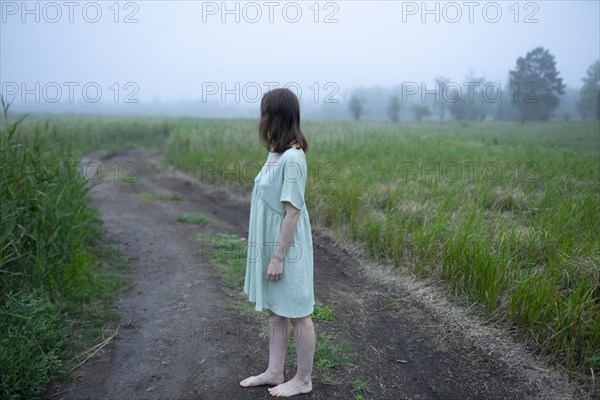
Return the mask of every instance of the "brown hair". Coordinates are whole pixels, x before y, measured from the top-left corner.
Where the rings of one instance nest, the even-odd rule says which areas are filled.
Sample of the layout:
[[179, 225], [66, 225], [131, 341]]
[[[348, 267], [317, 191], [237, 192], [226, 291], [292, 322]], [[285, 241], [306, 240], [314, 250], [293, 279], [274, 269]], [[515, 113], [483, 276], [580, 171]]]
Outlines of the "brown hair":
[[300, 113], [299, 102], [294, 92], [286, 88], [276, 88], [264, 94], [261, 101], [261, 116], [258, 126], [258, 130], [261, 143], [270, 151], [281, 153], [288, 149], [292, 143], [297, 143], [305, 153], [308, 149], [308, 145], [300, 127]]

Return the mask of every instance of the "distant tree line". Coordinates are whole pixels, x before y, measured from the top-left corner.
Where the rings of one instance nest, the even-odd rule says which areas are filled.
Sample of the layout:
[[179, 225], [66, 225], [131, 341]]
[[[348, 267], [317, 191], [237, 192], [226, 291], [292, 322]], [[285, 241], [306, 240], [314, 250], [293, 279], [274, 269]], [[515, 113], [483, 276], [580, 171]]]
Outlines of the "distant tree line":
[[[517, 59], [515, 68], [509, 71], [508, 79], [503, 88], [496, 82], [487, 81], [484, 77], [467, 76], [462, 84], [452, 82], [448, 77], [440, 76], [435, 78], [435, 89], [428, 88], [425, 97], [435, 97], [433, 104], [422, 96], [407, 107], [405, 88], [401, 88], [400, 93], [393, 93], [387, 100], [385, 111], [388, 118], [395, 123], [399, 123], [402, 110], [408, 108], [415, 119], [420, 122], [426, 117], [436, 114], [442, 122], [448, 112], [457, 122], [472, 121], [483, 121], [487, 119], [519, 121], [523, 124], [527, 121], [548, 121], [560, 104], [560, 96], [565, 95], [565, 86], [556, 67], [555, 57], [542, 47], [537, 47]], [[582, 120], [593, 119], [600, 120], [600, 62], [598, 60], [587, 69], [577, 100], [576, 108]], [[366, 96], [362, 93], [353, 93], [348, 102], [348, 108], [353, 118], [358, 122], [366, 113]], [[564, 120], [569, 120], [570, 115], [565, 112]]]

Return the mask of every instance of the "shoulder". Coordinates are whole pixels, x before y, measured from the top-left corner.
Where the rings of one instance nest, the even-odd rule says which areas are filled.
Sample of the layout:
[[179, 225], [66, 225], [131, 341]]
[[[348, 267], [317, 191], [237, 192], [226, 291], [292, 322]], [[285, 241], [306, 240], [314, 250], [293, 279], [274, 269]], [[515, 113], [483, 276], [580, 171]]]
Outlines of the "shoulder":
[[280, 160], [287, 163], [292, 162], [294, 162], [299, 163], [304, 165], [306, 164], [306, 160], [305, 155], [303, 151], [295, 148], [290, 148], [282, 154]]
[[306, 179], [307, 171], [307, 167], [306, 162], [303, 151], [294, 149], [290, 149], [283, 153], [281, 158], [282, 166], [281, 171], [284, 177], [292, 182], [302, 181], [300, 180]]

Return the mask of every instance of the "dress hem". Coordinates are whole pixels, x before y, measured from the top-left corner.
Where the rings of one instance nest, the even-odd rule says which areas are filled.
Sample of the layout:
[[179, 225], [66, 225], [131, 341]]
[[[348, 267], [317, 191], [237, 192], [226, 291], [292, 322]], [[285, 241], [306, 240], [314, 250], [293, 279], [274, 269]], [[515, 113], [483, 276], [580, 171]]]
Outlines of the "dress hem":
[[[309, 316], [311, 316], [314, 311], [314, 306], [315, 302], [313, 300], [311, 307], [312, 311], [307, 314], [297, 315], [283, 315], [283, 313], [279, 313], [271, 307], [266, 306], [264, 305], [261, 307], [257, 306], [255, 301], [249, 299], [248, 301], [255, 304], [255, 311], [260, 312], [264, 311], [265, 310], [269, 310], [279, 316], [289, 318], [303, 318]], [[244, 293], [248, 294], [248, 292], [244, 291]]]

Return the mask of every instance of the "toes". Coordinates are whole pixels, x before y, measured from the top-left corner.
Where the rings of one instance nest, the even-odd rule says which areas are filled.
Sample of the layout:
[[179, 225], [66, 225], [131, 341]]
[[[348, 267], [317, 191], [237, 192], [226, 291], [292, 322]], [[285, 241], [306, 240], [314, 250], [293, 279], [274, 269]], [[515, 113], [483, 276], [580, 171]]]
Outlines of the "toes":
[[269, 393], [275, 397], [288, 397], [286, 396], [285, 396], [285, 392], [281, 390], [274, 390]]
[[278, 387], [268, 388], [270, 394], [273, 396], [278, 397], [281, 393], [279, 389], [276, 388]]
[[245, 379], [240, 382], [240, 386], [245, 387], [253, 386], [252, 385], [253, 383], [256, 378], [256, 377], [252, 376], [254, 377], [249, 377]]

